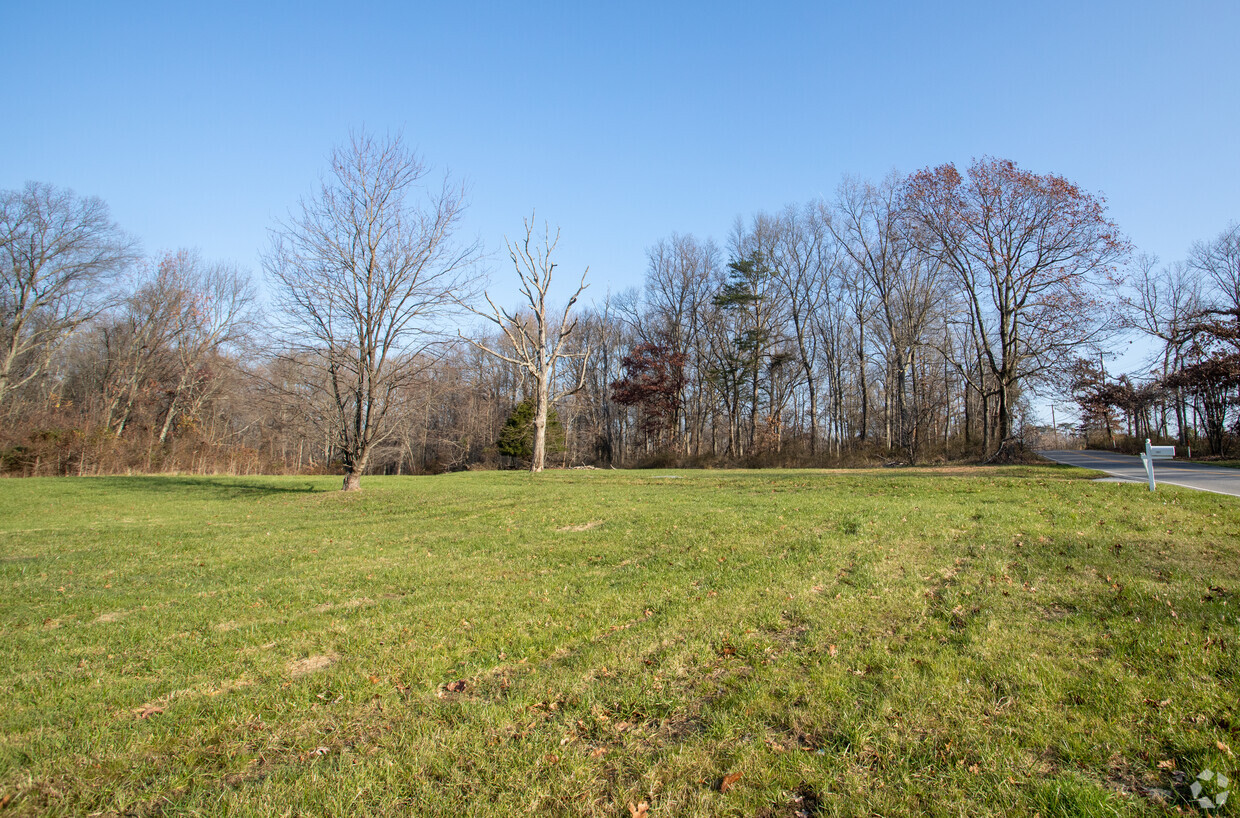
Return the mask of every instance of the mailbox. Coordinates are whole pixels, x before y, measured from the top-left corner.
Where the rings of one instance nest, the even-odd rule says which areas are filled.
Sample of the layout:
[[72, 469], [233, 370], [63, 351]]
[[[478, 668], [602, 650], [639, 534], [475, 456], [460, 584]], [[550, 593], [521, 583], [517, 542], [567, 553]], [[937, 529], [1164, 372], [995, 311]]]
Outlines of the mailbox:
[[1157, 459], [1172, 459], [1175, 455], [1175, 446], [1153, 446], [1148, 438], [1145, 444], [1145, 453], [1140, 456], [1145, 468], [1148, 480], [1149, 490], [1154, 492], [1155, 488], [1155, 479], [1153, 465], [1153, 461]]

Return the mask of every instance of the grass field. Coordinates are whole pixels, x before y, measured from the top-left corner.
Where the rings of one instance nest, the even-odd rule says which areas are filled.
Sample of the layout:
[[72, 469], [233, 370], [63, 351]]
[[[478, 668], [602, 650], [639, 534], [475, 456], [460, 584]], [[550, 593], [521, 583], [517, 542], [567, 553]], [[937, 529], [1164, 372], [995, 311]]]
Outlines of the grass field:
[[362, 494], [337, 493], [338, 478], [193, 479], [170, 477], [5, 480], [0, 488], [0, 814], [547, 815], [1158, 815], [1191, 810], [1186, 783], [1202, 769], [1240, 774], [1240, 500], [1170, 487], [1091, 483], [1089, 473], [1057, 466], [999, 469], [861, 471], [472, 473], [422, 478], [366, 478]]

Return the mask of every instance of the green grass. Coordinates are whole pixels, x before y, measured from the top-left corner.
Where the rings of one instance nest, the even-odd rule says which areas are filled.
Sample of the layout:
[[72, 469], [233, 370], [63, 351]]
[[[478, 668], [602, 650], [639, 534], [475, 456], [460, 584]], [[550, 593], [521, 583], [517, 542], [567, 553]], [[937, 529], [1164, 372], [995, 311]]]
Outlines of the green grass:
[[1207, 465], [1211, 465], [1229, 468], [1240, 468], [1240, 460], [1232, 459], [1222, 459], [1224, 460], [1204, 461], [1189, 461], [1192, 462], [1201, 462]]
[[1091, 483], [1086, 472], [1058, 466], [1001, 469], [818, 471], [481, 473], [419, 478], [366, 478], [362, 494], [336, 493], [337, 478], [196, 479], [165, 477], [6, 480], [0, 486], [0, 796], [5, 814], [628, 815], [645, 802], [651, 815], [1159, 815], [1174, 811], [1148, 789], [1171, 790], [1203, 768], [1240, 773], [1240, 547], [1240, 500], [1170, 487]]

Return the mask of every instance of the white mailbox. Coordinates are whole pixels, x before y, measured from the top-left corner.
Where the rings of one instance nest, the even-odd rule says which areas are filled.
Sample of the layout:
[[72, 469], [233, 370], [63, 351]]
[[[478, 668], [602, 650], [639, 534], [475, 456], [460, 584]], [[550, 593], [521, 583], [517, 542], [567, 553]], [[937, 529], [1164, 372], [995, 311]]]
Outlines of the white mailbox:
[[1155, 491], [1155, 479], [1153, 465], [1153, 461], [1157, 459], [1172, 459], [1175, 455], [1175, 446], [1153, 446], [1148, 438], [1145, 444], [1145, 452], [1141, 456], [1146, 472], [1150, 491]]

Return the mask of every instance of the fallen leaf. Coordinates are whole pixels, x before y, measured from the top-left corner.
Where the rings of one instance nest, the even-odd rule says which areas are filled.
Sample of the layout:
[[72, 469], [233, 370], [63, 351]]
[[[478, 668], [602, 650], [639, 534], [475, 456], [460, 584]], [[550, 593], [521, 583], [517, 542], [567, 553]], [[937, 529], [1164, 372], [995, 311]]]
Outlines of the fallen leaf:
[[1228, 756], [1235, 757], [1231, 749], [1227, 744], [1220, 740], [1216, 741], [1216, 745], [1219, 750], [1227, 753]]
[[602, 747], [599, 747], [590, 752], [590, 757], [595, 759], [600, 758], [606, 753], [606, 748]]
[[1175, 762], [1171, 759], [1166, 759], [1168, 760], [1159, 761], [1156, 766], [1160, 769], [1175, 770]]
[[649, 805], [643, 801], [635, 806], [631, 801], [628, 806], [630, 812], [631, 818], [647, 818], [649, 810]]
[[838, 652], [836, 645], [832, 644], [828, 646], [828, 651], [830, 656], [833, 657], [837, 656]]
[[163, 708], [156, 706], [150, 706], [141, 710], [138, 715], [139, 718], [144, 719], [150, 718], [151, 716], [163, 713]]
[[726, 793], [742, 778], [742, 773], [736, 772], [723, 777], [720, 784], [720, 793]]
[[445, 690], [449, 692], [457, 693], [465, 691], [466, 687], [466, 682], [463, 680], [451, 681], [445, 685]]

